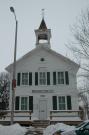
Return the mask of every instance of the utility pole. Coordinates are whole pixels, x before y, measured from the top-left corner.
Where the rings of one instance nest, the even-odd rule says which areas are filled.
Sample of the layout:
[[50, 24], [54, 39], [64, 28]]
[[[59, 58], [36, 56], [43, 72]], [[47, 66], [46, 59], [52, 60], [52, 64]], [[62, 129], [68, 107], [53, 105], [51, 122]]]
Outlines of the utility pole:
[[16, 26], [15, 27], [15, 39], [14, 52], [14, 57], [13, 68], [13, 72], [12, 85], [12, 97], [11, 110], [11, 126], [14, 122], [14, 115], [15, 101], [15, 95], [16, 81], [15, 77], [16, 75], [16, 60], [17, 46], [17, 36], [18, 22], [16, 16], [15, 11], [13, 7], [10, 7], [10, 11], [14, 14]]

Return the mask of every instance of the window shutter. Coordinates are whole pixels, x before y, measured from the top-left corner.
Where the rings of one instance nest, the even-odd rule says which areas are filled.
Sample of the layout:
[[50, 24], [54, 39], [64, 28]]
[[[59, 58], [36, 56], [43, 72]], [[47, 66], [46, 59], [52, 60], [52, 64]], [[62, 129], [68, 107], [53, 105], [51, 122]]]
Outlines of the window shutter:
[[50, 72], [47, 72], [47, 85], [50, 85]]
[[57, 96], [53, 96], [53, 110], [57, 110]]
[[29, 111], [30, 109], [33, 113], [33, 96], [29, 96]]
[[17, 73], [17, 86], [20, 86], [21, 77], [21, 73]]
[[19, 96], [16, 96], [15, 101], [15, 110], [19, 110]]
[[32, 85], [32, 72], [29, 72], [29, 85]]
[[38, 72], [35, 72], [35, 85], [38, 85]]
[[66, 85], [69, 85], [69, 76], [68, 71], [65, 71], [65, 81]]
[[71, 96], [67, 96], [67, 109], [70, 110], [72, 109], [71, 100]]
[[56, 85], [56, 72], [53, 72], [53, 85]]
[[0, 105], [1, 110], [6, 110], [6, 104], [3, 100]]

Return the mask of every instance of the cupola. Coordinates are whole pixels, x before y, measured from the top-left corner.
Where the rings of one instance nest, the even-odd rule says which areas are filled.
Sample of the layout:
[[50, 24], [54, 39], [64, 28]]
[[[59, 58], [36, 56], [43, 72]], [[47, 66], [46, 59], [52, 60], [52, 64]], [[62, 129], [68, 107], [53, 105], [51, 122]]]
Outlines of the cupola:
[[43, 14], [42, 20], [38, 29], [35, 30], [36, 38], [36, 47], [39, 47], [37, 46], [42, 45], [50, 48], [50, 43], [51, 33], [51, 29], [48, 29], [44, 19], [44, 15]]

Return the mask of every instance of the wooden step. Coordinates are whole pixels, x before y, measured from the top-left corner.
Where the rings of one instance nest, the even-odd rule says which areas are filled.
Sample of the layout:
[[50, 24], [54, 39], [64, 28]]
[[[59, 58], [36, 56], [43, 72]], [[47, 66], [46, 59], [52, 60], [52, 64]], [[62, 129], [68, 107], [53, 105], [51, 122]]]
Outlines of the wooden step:
[[30, 130], [32, 129], [28, 129], [28, 130], [25, 135], [43, 135], [43, 132], [44, 128], [33, 128], [35, 129]]
[[35, 120], [32, 122], [32, 126], [35, 127], [39, 127], [46, 128], [49, 124], [50, 126], [50, 121], [48, 120]]

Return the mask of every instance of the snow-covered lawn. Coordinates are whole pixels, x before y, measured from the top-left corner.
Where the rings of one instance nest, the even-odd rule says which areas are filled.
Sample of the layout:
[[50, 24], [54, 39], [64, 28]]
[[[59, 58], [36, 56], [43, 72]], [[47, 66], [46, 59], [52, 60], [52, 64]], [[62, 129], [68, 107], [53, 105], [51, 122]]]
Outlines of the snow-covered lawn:
[[27, 129], [24, 127], [22, 127], [18, 124], [13, 124], [15, 125], [8, 126], [4, 126], [0, 125], [0, 135], [24, 135], [26, 133]]
[[[26, 128], [28, 127], [23, 127], [18, 124], [13, 124], [15, 125], [5, 126], [0, 125], [0, 135], [25, 135], [26, 132], [29, 131], [34, 131], [35, 133], [35, 130], [38, 130], [33, 127], [30, 127]], [[55, 132], [60, 131], [66, 131], [71, 130], [75, 128], [74, 126], [70, 126], [62, 123], [56, 123], [58, 124], [48, 126], [45, 130], [44, 128], [43, 135], [53, 135]], [[30, 132], [29, 133], [29, 135], [30, 135]], [[41, 130], [43, 130], [42, 128]]]
[[56, 123], [58, 124], [48, 126], [44, 131], [44, 134], [42, 135], [52, 135], [58, 131], [66, 131], [71, 130], [75, 128], [74, 126], [70, 126], [62, 123]]

